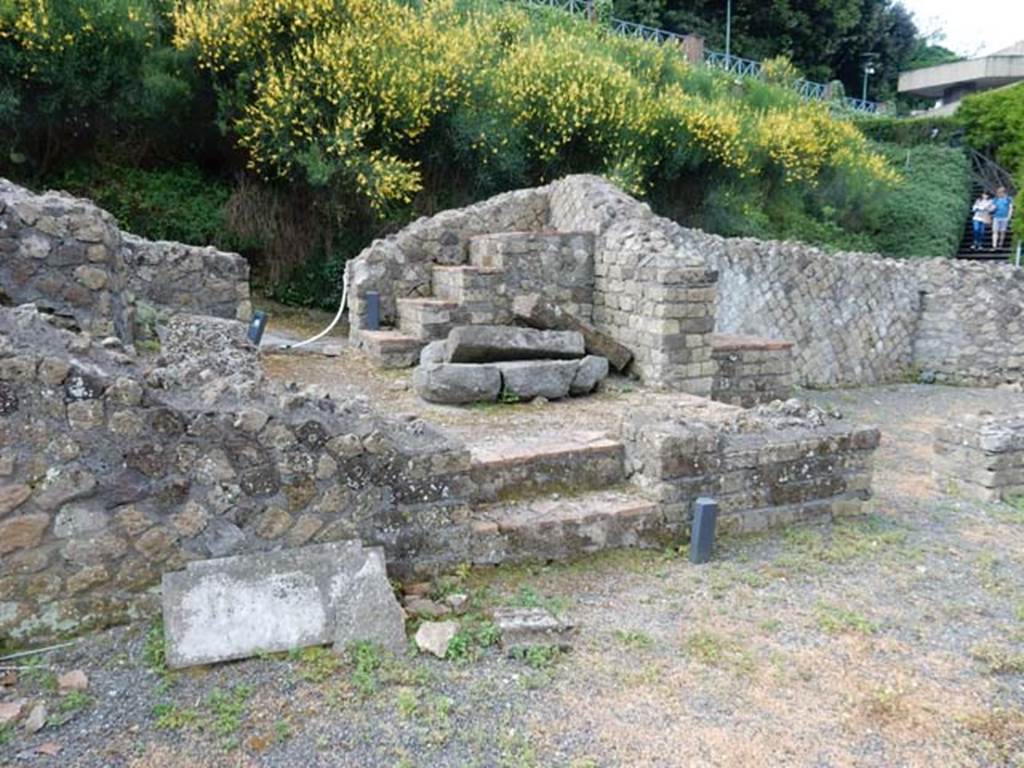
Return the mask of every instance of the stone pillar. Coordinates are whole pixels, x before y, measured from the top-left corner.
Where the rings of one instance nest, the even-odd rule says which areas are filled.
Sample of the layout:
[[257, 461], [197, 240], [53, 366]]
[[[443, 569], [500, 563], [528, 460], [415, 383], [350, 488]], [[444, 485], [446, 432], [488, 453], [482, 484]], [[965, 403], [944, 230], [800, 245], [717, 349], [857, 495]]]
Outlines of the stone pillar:
[[698, 35], [688, 34], [683, 37], [681, 45], [683, 54], [689, 63], [696, 65], [702, 63], [704, 59], [704, 38]]

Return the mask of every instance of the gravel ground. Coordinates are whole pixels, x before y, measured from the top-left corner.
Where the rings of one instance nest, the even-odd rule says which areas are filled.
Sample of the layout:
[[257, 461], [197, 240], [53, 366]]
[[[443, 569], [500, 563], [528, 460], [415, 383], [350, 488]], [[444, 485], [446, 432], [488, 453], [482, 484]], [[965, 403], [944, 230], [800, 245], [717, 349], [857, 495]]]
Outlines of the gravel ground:
[[[514, 660], [480, 644], [486, 626], [475, 613], [465, 621], [470, 648], [460, 661], [443, 661], [418, 657], [384, 658], [368, 653], [338, 661], [321, 649], [169, 674], [159, 667], [159, 632], [148, 626], [123, 627], [94, 635], [39, 659], [53, 668], [22, 671], [16, 685], [0, 691], [0, 701], [39, 698], [69, 721], [28, 737], [21, 729], [0, 731], [0, 765], [123, 766], [537, 766], [879, 766], [1024, 766], [1024, 510], [1006, 504], [980, 504], [935, 491], [928, 476], [931, 427], [954, 413], [1024, 408], [1024, 396], [1010, 392], [904, 385], [872, 389], [805, 393], [808, 398], [884, 429], [877, 463], [875, 511], [870, 516], [721, 541], [713, 563], [696, 568], [675, 552], [611, 552], [566, 565], [489, 569], [455, 574], [435, 588], [470, 591], [476, 613], [498, 604], [545, 605], [569, 617], [579, 628], [572, 652]], [[53, 691], [52, 674], [78, 668], [91, 677], [87, 697], [63, 698]], [[44, 743], [60, 748], [55, 758], [37, 752]]]

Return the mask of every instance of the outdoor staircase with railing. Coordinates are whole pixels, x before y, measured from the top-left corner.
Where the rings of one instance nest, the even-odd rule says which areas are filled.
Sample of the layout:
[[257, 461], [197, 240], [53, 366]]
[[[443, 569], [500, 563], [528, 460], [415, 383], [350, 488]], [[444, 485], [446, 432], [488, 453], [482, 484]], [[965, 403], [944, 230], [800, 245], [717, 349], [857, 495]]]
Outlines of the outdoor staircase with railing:
[[[975, 150], [969, 150], [971, 162], [971, 205], [979, 197], [982, 191], [988, 191], [992, 196], [999, 187], [1005, 187], [1013, 196], [1017, 190], [1008, 171], [1000, 166], [985, 155]], [[1005, 261], [1012, 255], [1013, 233], [1014, 222], [1012, 218], [1000, 249], [992, 249], [992, 227], [988, 226], [981, 249], [973, 251], [973, 214], [969, 210], [963, 234], [956, 258], [967, 260], [988, 260]]]

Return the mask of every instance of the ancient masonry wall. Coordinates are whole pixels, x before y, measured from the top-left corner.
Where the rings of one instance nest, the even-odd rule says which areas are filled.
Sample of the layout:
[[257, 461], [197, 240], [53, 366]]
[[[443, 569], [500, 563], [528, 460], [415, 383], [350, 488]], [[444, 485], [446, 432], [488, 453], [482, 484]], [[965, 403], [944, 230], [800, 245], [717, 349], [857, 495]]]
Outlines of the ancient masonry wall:
[[938, 427], [934, 433], [932, 473], [940, 491], [961, 493], [970, 497], [987, 501], [1006, 501], [1024, 496], [1024, 413], [998, 415], [982, 414], [962, 418]]
[[557, 230], [591, 231], [595, 233], [594, 324], [634, 353], [633, 369], [648, 384], [706, 396], [711, 392], [714, 370], [710, 340], [715, 321], [716, 271], [707, 267], [702, 256], [684, 241], [685, 230], [669, 220], [654, 216], [649, 208], [597, 176], [571, 176], [550, 185], [550, 226]]
[[711, 397], [717, 401], [745, 407], [791, 398], [793, 390], [792, 359], [792, 343], [788, 341], [722, 334], [715, 334], [712, 339], [713, 357], [716, 364], [716, 369]]
[[255, 351], [246, 344], [244, 323], [177, 315], [163, 334], [164, 351], [158, 367], [144, 372], [138, 359], [53, 326], [45, 316], [28, 309], [0, 311], [0, 636], [21, 640], [125, 620], [134, 611], [147, 610], [162, 572], [179, 568], [188, 560], [357, 537], [384, 544], [395, 561], [411, 561], [425, 539], [437, 540], [451, 521], [450, 503], [467, 481], [469, 453], [423, 422], [384, 420], [359, 401], [344, 403], [263, 384]]
[[938, 259], [892, 260], [869, 254], [827, 253], [801, 244], [720, 238], [690, 229], [691, 246], [705, 254], [719, 273], [717, 331], [764, 336], [794, 341], [794, 369], [797, 383], [817, 385], [865, 385], [928, 373], [940, 382], [986, 385], [1021, 381], [1024, 376], [1024, 356], [1018, 342], [1024, 329], [1024, 268]]
[[184, 310], [223, 317], [247, 319], [250, 312], [247, 262], [236, 254], [166, 242], [151, 242], [121, 232], [112, 216], [89, 201], [54, 192], [37, 195], [0, 178], [0, 297], [12, 304], [36, 302], [40, 308], [61, 317], [69, 327], [76, 327], [100, 337], [115, 335], [130, 343], [137, 331], [152, 331], [154, 317], [171, 310]]
[[695, 413], [638, 413], [626, 417], [622, 432], [636, 473], [633, 479], [660, 506], [667, 525], [683, 528], [690, 523], [694, 501], [704, 495], [719, 502], [719, 523], [721, 532], [751, 532], [799, 521], [861, 512], [870, 495], [873, 455], [881, 436], [875, 428], [852, 428], [796, 401], [778, 402], [749, 411], [716, 413], [711, 410], [705, 418], [694, 418]]

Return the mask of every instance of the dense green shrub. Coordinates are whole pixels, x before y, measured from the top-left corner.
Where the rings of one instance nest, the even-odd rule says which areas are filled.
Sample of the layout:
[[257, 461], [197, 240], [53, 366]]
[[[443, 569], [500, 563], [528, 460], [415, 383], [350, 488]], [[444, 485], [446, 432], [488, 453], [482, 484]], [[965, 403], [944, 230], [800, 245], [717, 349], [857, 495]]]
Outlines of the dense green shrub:
[[904, 146], [913, 146], [921, 144], [957, 144], [963, 141], [964, 130], [960, 122], [951, 117], [922, 117], [913, 118], [874, 117], [858, 120], [857, 126], [866, 136], [875, 141]]
[[1013, 173], [1019, 188], [1024, 182], [1024, 83], [966, 97], [957, 112], [956, 120], [964, 126], [968, 140], [973, 147], [990, 153], [994, 159]]
[[905, 180], [900, 189], [884, 197], [876, 213], [873, 237], [879, 251], [888, 255], [908, 257], [933, 256], [952, 256], [960, 244], [969, 208], [970, 190], [969, 163], [963, 149], [935, 146], [906, 147], [890, 145], [882, 147], [893, 165], [900, 170]]
[[199, 103], [199, 75], [190, 56], [170, 46], [164, 0], [6, 0], [0, 4], [0, 129], [0, 172], [24, 179], [43, 177], [70, 161], [77, 161], [100, 146], [112, 149], [127, 162], [137, 162], [146, 157], [182, 156], [195, 151], [198, 137], [213, 135], [212, 124]]
[[109, 164], [78, 164], [47, 180], [47, 186], [64, 190], [76, 195], [88, 197], [113, 214], [124, 229], [150, 239], [171, 240], [200, 245], [214, 245], [223, 249], [234, 250], [246, 245], [226, 227], [224, 207], [231, 194], [231, 186], [225, 182], [205, 177], [194, 165], [183, 165], [170, 168], [149, 170]]

